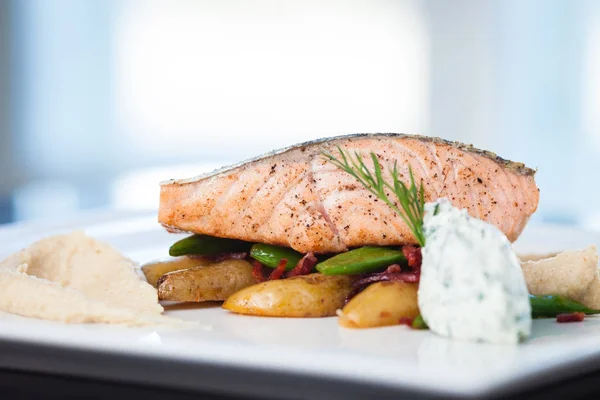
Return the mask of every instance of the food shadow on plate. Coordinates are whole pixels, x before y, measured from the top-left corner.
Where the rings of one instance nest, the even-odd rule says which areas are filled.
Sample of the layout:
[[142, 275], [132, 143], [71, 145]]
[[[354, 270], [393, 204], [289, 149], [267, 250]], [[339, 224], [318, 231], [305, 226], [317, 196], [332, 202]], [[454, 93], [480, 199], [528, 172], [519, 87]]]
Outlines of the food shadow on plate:
[[161, 304], [167, 314], [174, 311], [192, 310], [207, 309], [221, 308], [222, 301], [191, 302], [181, 302], [161, 301]]
[[416, 349], [419, 367], [429, 369], [444, 369], [451, 368], [457, 370], [466, 371], [474, 377], [479, 374], [498, 374], [517, 365], [520, 353], [520, 346], [511, 344], [493, 344], [460, 339], [452, 339], [431, 334], [426, 336]]
[[416, 360], [417, 356], [417, 350], [420, 344], [431, 333], [427, 331], [419, 331], [413, 330], [403, 325], [396, 325], [361, 329], [355, 329], [338, 326], [337, 330], [340, 338], [340, 343], [339, 348], [350, 352], [355, 352], [366, 355], [382, 357], [412, 359]]
[[596, 337], [600, 338], [600, 315], [586, 315], [584, 320], [580, 322], [566, 323], [557, 323], [555, 319], [551, 318], [543, 319], [534, 319], [532, 329], [532, 335], [527, 343], [537, 344], [554, 341], [558, 338], [562, 336], [568, 337], [570, 341], [579, 337], [583, 338]]
[[286, 318], [242, 315], [230, 313], [226, 317], [219, 321], [220, 328], [238, 339], [255, 344], [261, 345], [326, 349], [336, 348], [340, 344], [340, 339], [335, 328], [337, 317], [308, 318]]
[[427, 330], [412, 330], [405, 326], [390, 326], [368, 329], [349, 329], [341, 327], [338, 329], [341, 340], [340, 348], [348, 352], [358, 353], [364, 356], [374, 356], [404, 363], [415, 363], [421, 368], [443, 368], [448, 367], [455, 368], [459, 366], [472, 371], [483, 369], [501, 370], [512, 364], [518, 355], [518, 346], [495, 345], [442, 337], [438, 336]]

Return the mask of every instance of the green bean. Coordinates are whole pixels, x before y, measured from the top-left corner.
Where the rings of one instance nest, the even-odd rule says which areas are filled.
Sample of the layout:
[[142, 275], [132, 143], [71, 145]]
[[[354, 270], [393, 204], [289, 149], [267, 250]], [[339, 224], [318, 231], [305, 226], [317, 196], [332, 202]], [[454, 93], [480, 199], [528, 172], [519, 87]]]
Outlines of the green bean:
[[301, 253], [289, 248], [265, 244], [257, 243], [252, 246], [250, 252], [250, 256], [264, 265], [271, 268], [276, 268], [282, 259], [286, 259], [287, 261], [285, 268], [287, 270], [292, 270], [303, 256]]
[[387, 247], [376, 247], [366, 246], [339, 254], [317, 264], [316, 269], [324, 275], [341, 275], [362, 274], [376, 271], [396, 263], [401, 263], [406, 264], [406, 259], [402, 251]]
[[236, 252], [245, 252], [249, 250], [251, 246], [251, 243], [240, 240], [221, 238], [205, 235], [193, 235], [176, 242], [169, 248], [169, 255], [174, 257], [186, 255], [213, 255]]
[[586, 314], [599, 314], [600, 310], [594, 310], [586, 307], [582, 304], [564, 297], [551, 295], [541, 296], [530, 295], [529, 295], [532, 311], [532, 318], [550, 318], [555, 317], [559, 314], [564, 313], [582, 312]]

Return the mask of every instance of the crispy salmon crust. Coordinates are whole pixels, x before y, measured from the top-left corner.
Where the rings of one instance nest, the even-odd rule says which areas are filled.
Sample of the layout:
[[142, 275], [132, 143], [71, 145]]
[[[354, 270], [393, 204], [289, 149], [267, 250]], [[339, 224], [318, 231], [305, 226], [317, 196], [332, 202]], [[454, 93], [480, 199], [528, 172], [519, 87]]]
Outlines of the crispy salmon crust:
[[240, 163], [188, 179], [161, 182], [158, 221], [170, 231], [197, 233], [291, 247], [300, 252], [334, 253], [365, 245], [391, 246], [416, 243], [414, 237], [402, 219], [384, 203], [372, 195], [351, 176], [328, 162], [321, 152], [326, 151], [336, 154], [338, 146], [345, 151], [361, 153], [370, 166], [369, 153], [374, 152], [383, 168], [385, 178], [390, 180], [389, 169], [397, 162], [400, 178], [408, 183], [408, 167], [411, 166], [416, 180], [423, 183], [427, 202], [446, 196], [456, 207], [466, 208], [470, 215], [495, 225], [513, 242], [517, 239], [539, 204], [539, 191], [534, 181], [535, 171], [522, 164], [503, 159], [495, 154], [460, 143], [422, 136], [401, 134], [356, 134], [321, 139], [280, 149]]

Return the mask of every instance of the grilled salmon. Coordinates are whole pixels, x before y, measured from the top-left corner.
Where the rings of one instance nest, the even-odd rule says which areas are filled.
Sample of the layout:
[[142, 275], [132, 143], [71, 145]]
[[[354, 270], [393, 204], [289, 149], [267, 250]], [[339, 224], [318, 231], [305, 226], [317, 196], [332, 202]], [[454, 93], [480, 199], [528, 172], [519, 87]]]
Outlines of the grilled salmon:
[[417, 243], [403, 220], [386, 204], [374, 196], [350, 175], [332, 164], [323, 155], [324, 150], [336, 155], [339, 148], [350, 153], [359, 152], [370, 167], [369, 153], [375, 152], [388, 180], [389, 170], [396, 161], [400, 178], [408, 184], [410, 164], [416, 181], [423, 183], [426, 202], [445, 196], [454, 206], [467, 209], [470, 215], [495, 225], [513, 242], [518, 238], [530, 217], [538, 208], [539, 192], [534, 179], [535, 171], [522, 164], [503, 159], [492, 153], [467, 145], [438, 138], [401, 134], [355, 134], [321, 139], [284, 148], [197, 177], [161, 182], [158, 220], [171, 232], [187, 232], [290, 247], [300, 252], [336, 253], [364, 245], [392, 246]]

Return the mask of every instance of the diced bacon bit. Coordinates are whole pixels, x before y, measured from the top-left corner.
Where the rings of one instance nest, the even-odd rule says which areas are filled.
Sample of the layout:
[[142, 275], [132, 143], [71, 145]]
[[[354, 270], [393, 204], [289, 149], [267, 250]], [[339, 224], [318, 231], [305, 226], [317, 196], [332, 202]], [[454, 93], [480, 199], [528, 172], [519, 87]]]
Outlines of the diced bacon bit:
[[558, 323], [579, 322], [583, 321], [586, 315], [582, 312], [575, 312], [573, 313], [568, 313], [558, 314], [556, 318]]
[[407, 260], [408, 264], [410, 268], [416, 271], [420, 271], [422, 260], [421, 248], [413, 245], [407, 245], [402, 248], [402, 251]]
[[368, 274], [363, 275], [353, 283], [351, 292], [348, 295], [345, 301], [346, 303], [372, 283], [384, 281], [390, 281], [414, 283], [419, 282], [420, 276], [420, 271], [403, 272], [399, 264], [391, 264], [384, 272]]
[[317, 260], [313, 253], [307, 253], [292, 270], [286, 273], [285, 268], [287, 264], [287, 259], [281, 259], [277, 267], [270, 273], [268, 277], [265, 277], [264, 272], [264, 266], [256, 260], [252, 260], [253, 269], [252, 274], [258, 282], [263, 282], [267, 280], [275, 280], [300, 275], [305, 275], [311, 272]]
[[394, 264], [387, 268], [384, 272], [378, 273], [369, 274], [357, 280], [354, 284], [355, 286], [359, 286], [382, 281], [399, 281], [413, 283], [419, 282], [420, 274], [421, 273], [412, 271], [408, 272], [403, 272], [398, 264]]
[[248, 254], [247, 252], [241, 252], [237, 253], [226, 253], [210, 257], [209, 258], [215, 262], [219, 262], [227, 260], [231, 260], [235, 259], [238, 260], [242, 260], [247, 258]]
[[308, 252], [310, 253], [305, 254], [302, 259], [300, 259], [296, 266], [292, 270], [287, 273], [287, 277], [302, 275], [306, 275], [310, 273], [313, 269], [317, 262], [317, 259], [312, 252]]
[[388, 267], [384, 272], [385, 273], [397, 273], [402, 272], [401, 266], [398, 264], [393, 264], [389, 266]]
[[287, 264], [287, 259], [281, 259], [278, 265], [271, 273], [268, 279], [269, 280], [275, 280], [280, 279], [283, 275], [285, 271], [285, 268]]
[[184, 256], [195, 260], [202, 260], [209, 261], [213, 261], [213, 257], [212, 256], [202, 255], [198, 255], [191, 254]]
[[262, 282], [266, 280], [266, 279], [263, 274], [263, 265], [258, 261], [253, 259], [252, 264], [253, 266], [252, 273], [257, 282]]
[[404, 325], [406, 325], [412, 328], [412, 323], [413, 325], [414, 318], [405, 317], [401, 317], [399, 321], [399, 324]]

